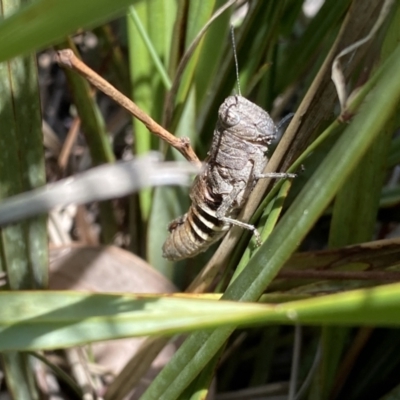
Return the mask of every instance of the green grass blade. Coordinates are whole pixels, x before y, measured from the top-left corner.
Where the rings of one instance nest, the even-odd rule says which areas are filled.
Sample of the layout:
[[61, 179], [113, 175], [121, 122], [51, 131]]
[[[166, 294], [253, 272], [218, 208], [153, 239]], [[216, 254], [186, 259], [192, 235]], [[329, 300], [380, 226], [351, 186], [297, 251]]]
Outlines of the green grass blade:
[[[35, 59], [32, 55], [0, 64], [0, 99], [1, 146], [4, 150], [0, 159], [0, 199], [41, 186], [45, 183], [40, 106], [37, 83]], [[26, 222], [1, 229], [3, 270], [7, 271], [9, 286], [14, 289], [34, 287], [39, 288], [47, 285], [47, 246], [46, 219], [42, 217], [36, 217]]]
[[[147, 48], [140, 35], [137, 27], [132, 19], [129, 16], [127, 21], [128, 29], [129, 52], [130, 62], [130, 71], [132, 86], [132, 98], [141, 109], [157, 120], [157, 118], [153, 113], [153, 90], [154, 74], [153, 65]], [[140, 155], [148, 152], [153, 148], [151, 135], [145, 126], [135, 118], [133, 118], [134, 136], [134, 153]], [[142, 220], [147, 221], [150, 212], [152, 201], [151, 189], [145, 189], [140, 192], [139, 197]], [[147, 30], [148, 12], [148, 5], [144, 2], [137, 5], [135, 9], [137, 14]], [[131, 221], [131, 230], [135, 221]]]
[[[35, 55], [27, 55], [0, 64], [0, 141], [3, 155], [0, 159], [0, 199], [41, 186], [45, 184], [44, 154], [42, 141], [41, 112]], [[1, 228], [0, 247], [0, 269], [7, 273], [8, 288], [13, 289], [46, 287], [48, 282], [48, 250], [46, 224], [46, 217], [40, 216], [12, 226]], [[13, 398], [25, 400], [38, 399], [28, 355], [21, 353], [9, 352], [2, 354], [2, 358], [8, 389]], [[20, 5], [20, 1], [0, 1], [0, 13], [10, 14]]]
[[[264, 325], [269, 323], [294, 324], [334, 324], [346, 326], [361, 325], [400, 326], [400, 317], [398, 311], [400, 300], [400, 284], [396, 283], [375, 288], [351, 291], [322, 297], [294, 301], [276, 305], [266, 305], [250, 303], [167, 297], [163, 298], [155, 295], [131, 295], [99, 294], [65, 291], [25, 291], [0, 293], [0, 299], [3, 306], [0, 310], [0, 351], [49, 349], [69, 347], [90, 342], [134, 336], [156, 335], [169, 335], [201, 329], [224, 327], [214, 332], [199, 332], [192, 336], [191, 342], [195, 336], [217, 338], [216, 333], [231, 331], [234, 326]], [[207, 343], [199, 340], [191, 350], [192, 354]], [[217, 340], [212, 346], [216, 349], [219, 345]]]
[[105, 0], [89, 0], [84, 2], [77, 0], [66, 1], [62, 0], [40, 0], [29, 3], [31, 4], [21, 7], [12, 15], [7, 18], [0, 23], [0, 36], [2, 40], [0, 47], [0, 62], [21, 54], [25, 54], [30, 51], [45, 47], [63, 39], [68, 35], [81, 28], [93, 27], [109, 19], [114, 18], [124, 13], [124, 12], [130, 4], [139, 2], [139, 0], [117, 0], [113, 1]]
[[[169, 7], [171, 2], [157, 1], [139, 3], [135, 8], [131, 7], [130, 17], [128, 19], [128, 32], [131, 80], [132, 84], [132, 97], [139, 107], [149, 114], [157, 121], [161, 120], [163, 105], [164, 93], [171, 83], [166, 71], [165, 64], [166, 55], [169, 51], [170, 40], [168, 36], [172, 35], [172, 21], [170, 13], [175, 7]], [[159, 148], [159, 141], [154, 139], [143, 125], [134, 118], [133, 122], [135, 133], [134, 150], [136, 154], [143, 154], [150, 150]], [[152, 196], [151, 191], [145, 190], [140, 193], [140, 203], [143, 220], [148, 220], [152, 203]], [[168, 13], [163, 13], [164, 9], [169, 9]]]
[[179, 201], [176, 189], [174, 188], [163, 188], [155, 188], [154, 192], [152, 208], [149, 221], [147, 247], [148, 260], [150, 264], [165, 276], [173, 281], [174, 273], [175, 272], [174, 263], [162, 257], [162, 246], [168, 234], [167, 228], [169, 223], [178, 216], [183, 214], [185, 211], [179, 207]]
[[23, 353], [11, 352], [7, 352], [2, 355], [3, 363], [7, 386], [7, 389], [14, 399], [23, 400], [38, 400], [39, 396], [36, 389], [32, 372], [30, 369], [30, 355]]
[[[2, 129], [0, 133], [1, 147], [4, 150], [0, 159], [0, 198], [4, 198], [21, 192], [30, 190], [45, 184], [44, 156], [42, 140], [41, 113], [35, 56], [22, 57], [0, 64], [0, 121]], [[9, 285], [12, 289], [45, 287], [48, 281], [47, 268], [48, 257], [47, 246], [46, 219], [42, 217], [36, 217], [24, 223], [1, 229], [3, 271], [7, 272]], [[12, 4], [2, 5], [2, 10], [10, 11]]]
[[[160, 121], [163, 109], [164, 95], [166, 90], [170, 88], [171, 84], [166, 67], [169, 61], [173, 27], [176, 9], [176, 5], [174, 1], [155, 0], [150, 2], [143, 3], [130, 8], [130, 15], [128, 19], [128, 31], [131, 79], [132, 83], [132, 97], [139, 106], [156, 120]], [[166, 226], [165, 212], [159, 208], [160, 202], [159, 192], [155, 193], [149, 190], [142, 190], [139, 195], [142, 220], [148, 224], [147, 236], [140, 238], [141, 243], [145, 243], [148, 258], [161, 270], [165, 272], [170, 270], [170, 264], [160, 257], [161, 246], [160, 239], [153, 243], [154, 236], [157, 240]], [[141, 123], [134, 119], [133, 121], [135, 138], [134, 147], [135, 153], [140, 154], [145, 153], [152, 149], [161, 149], [163, 144], [156, 140]], [[133, 232], [138, 222], [131, 219], [130, 224], [131, 233]], [[154, 230], [155, 219], [153, 213], [158, 217], [163, 216]], [[153, 204], [155, 198], [157, 204]]]
[[132, 5], [129, 9], [129, 15], [132, 19], [132, 21], [136, 27], [137, 31], [140, 35], [147, 48], [158, 73], [159, 74], [164, 85], [166, 90], [169, 90], [172, 84], [166, 70], [153, 46], [151, 41], [146, 31], [143, 26], [137, 13]]
[[[186, 51], [198, 33], [209, 20], [215, 8], [216, 0], [205, 0], [201, 2], [191, 2], [188, 9], [188, 14], [186, 23], [185, 40], [185, 49]], [[183, 105], [186, 101], [192, 88], [196, 67], [203, 48], [204, 38], [203, 38], [198, 45], [186, 66], [179, 83], [179, 86], [174, 103], [177, 109], [174, 116], [175, 120], [173, 126], [178, 126], [177, 117], [181, 113]]]

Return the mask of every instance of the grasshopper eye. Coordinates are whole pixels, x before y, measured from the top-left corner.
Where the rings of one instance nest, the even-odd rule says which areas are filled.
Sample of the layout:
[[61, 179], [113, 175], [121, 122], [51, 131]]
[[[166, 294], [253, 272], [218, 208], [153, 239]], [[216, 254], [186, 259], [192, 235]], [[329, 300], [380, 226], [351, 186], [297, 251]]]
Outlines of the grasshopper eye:
[[241, 119], [239, 115], [235, 112], [228, 109], [223, 115], [220, 115], [220, 120], [223, 124], [223, 125], [227, 127], [231, 127], [237, 125], [240, 121]]

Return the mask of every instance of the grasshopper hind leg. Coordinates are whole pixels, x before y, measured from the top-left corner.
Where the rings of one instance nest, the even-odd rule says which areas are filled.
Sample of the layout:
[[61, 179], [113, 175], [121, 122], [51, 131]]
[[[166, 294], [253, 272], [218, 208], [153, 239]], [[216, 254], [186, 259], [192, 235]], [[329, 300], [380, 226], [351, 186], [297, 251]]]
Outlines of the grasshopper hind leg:
[[255, 237], [256, 242], [259, 247], [261, 244], [261, 236], [255, 226], [232, 218], [226, 217], [219, 217], [220, 220], [226, 223], [228, 223], [232, 225], [235, 225], [244, 229], [246, 229], [252, 231], [252, 232]]

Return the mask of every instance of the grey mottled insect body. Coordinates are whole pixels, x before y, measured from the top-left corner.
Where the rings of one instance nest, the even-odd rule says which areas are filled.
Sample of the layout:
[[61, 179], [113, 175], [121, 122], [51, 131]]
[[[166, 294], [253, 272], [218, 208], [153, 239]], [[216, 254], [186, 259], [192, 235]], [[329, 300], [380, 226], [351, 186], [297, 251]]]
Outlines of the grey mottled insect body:
[[194, 256], [204, 251], [213, 243], [220, 239], [233, 224], [253, 230], [252, 226], [235, 220], [256, 183], [261, 177], [267, 162], [266, 152], [271, 142], [276, 137], [276, 128], [268, 113], [253, 103], [240, 96], [229, 96], [220, 107], [218, 119], [212, 142], [211, 148], [205, 161], [205, 169], [196, 177], [190, 193], [192, 203], [187, 213], [183, 216], [173, 221], [169, 226], [170, 234], [163, 246], [163, 256], [170, 260], [178, 260]]

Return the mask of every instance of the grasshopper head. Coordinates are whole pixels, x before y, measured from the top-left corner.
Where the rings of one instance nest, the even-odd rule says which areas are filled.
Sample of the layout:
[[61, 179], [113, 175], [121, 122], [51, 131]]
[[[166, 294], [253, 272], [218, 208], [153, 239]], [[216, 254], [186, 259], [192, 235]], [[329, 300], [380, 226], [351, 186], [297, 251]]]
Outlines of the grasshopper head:
[[273, 121], [267, 112], [255, 104], [243, 97], [237, 95], [227, 97], [220, 107], [219, 110], [219, 123], [225, 130], [229, 130], [230, 133], [244, 140], [254, 143], [259, 143], [263, 145], [268, 145], [276, 136], [276, 127]]

